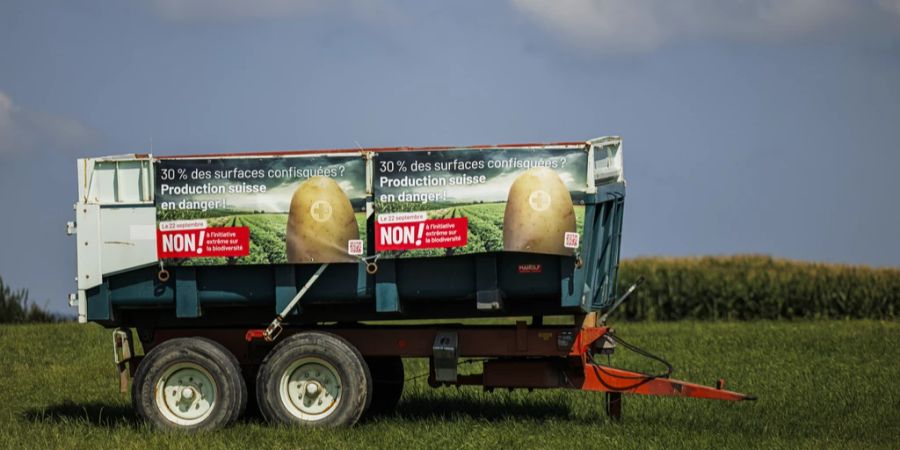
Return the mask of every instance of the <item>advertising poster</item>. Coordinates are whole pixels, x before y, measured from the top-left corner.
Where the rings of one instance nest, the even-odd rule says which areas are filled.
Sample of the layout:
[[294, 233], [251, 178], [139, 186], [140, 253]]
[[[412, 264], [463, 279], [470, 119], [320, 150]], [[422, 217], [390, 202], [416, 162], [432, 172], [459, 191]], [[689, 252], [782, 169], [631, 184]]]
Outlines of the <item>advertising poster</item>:
[[433, 151], [382, 152], [374, 160], [375, 250], [384, 257], [401, 258], [456, 255], [487, 252], [508, 251], [563, 255], [574, 255], [579, 248], [584, 212], [583, 204], [587, 173], [587, 154], [583, 147], [544, 147], [515, 149], [469, 149]]
[[359, 154], [344, 155], [305, 155], [268, 157], [178, 158], [157, 160], [155, 173], [155, 204], [157, 212], [157, 255], [169, 264], [198, 265], [352, 262], [364, 253], [366, 236], [365, 199], [365, 159]]

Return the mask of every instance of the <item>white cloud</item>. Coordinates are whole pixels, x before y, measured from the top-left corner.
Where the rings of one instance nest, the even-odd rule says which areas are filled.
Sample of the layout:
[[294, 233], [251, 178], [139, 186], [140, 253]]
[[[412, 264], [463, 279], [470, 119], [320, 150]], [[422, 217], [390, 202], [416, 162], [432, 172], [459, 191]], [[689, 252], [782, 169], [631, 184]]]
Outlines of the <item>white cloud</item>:
[[98, 141], [96, 133], [76, 120], [60, 116], [45, 113], [24, 108], [14, 103], [12, 99], [4, 92], [0, 90], [0, 159], [14, 158], [24, 155], [34, 155], [47, 151], [76, 150], [84, 150], [84, 147]]
[[900, 0], [744, 0], [736, 1], [702, 0], [510, 0], [513, 7], [573, 45], [590, 50], [620, 52], [651, 50], [673, 40], [711, 37], [745, 41], [775, 41], [805, 37], [816, 33], [833, 32], [846, 27], [861, 26], [884, 19], [877, 17], [886, 10], [896, 14], [887, 21], [900, 29]]
[[152, 6], [159, 15], [166, 19], [176, 21], [235, 20], [250, 19], [268, 19], [289, 18], [333, 12], [348, 13], [359, 18], [368, 19], [383, 19], [396, 15], [397, 11], [385, 1], [374, 0], [219, 0], [150, 0]]

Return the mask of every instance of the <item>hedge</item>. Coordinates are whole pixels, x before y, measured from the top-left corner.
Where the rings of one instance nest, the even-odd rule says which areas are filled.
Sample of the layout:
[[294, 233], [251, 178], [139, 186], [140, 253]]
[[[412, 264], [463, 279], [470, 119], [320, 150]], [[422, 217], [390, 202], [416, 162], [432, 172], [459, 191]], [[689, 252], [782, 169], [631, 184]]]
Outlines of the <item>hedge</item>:
[[861, 319], [894, 320], [900, 313], [900, 269], [804, 262], [772, 258], [767, 256], [748, 255], [715, 257], [677, 258], [644, 257], [621, 261], [619, 288], [621, 293], [641, 276], [647, 281], [612, 315], [621, 320], [678, 320], [687, 319], [710, 320], [801, 319]]
[[60, 321], [60, 317], [46, 311], [30, 301], [27, 290], [23, 289], [15, 290], [8, 285], [0, 277], [0, 323], [54, 322]]

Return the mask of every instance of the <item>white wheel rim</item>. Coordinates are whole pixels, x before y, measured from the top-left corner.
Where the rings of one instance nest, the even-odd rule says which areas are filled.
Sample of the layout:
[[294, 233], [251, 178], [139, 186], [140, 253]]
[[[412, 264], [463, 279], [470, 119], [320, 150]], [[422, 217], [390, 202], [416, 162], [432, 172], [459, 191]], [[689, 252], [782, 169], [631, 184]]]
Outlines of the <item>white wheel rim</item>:
[[286, 409], [294, 416], [303, 421], [314, 422], [324, 419], [334, 413], [341, 400], [342, 388], [341, 380], [336, 369], [329, 362], [317, 357], [304, 357], [292, 363], [283, 373], [280, 381], [279, 396]]
[[218, 390], [213, 378], [207, 370], [197, 364], [186, 362], [173, 365], [166, 370], [157, 382], [155, 392], [155, 403], [157, 408], [166, 419], [178, 425], [187, 426], [193, 425], [203, 422], [215, 409]]

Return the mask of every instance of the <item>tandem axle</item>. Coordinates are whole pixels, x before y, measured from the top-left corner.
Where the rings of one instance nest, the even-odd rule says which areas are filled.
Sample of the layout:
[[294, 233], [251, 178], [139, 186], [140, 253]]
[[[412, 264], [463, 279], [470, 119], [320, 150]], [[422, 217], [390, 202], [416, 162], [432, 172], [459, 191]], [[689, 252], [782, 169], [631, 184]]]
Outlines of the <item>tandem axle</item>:
[[[286, 327], [274, 343], [265, 341], [265, 329], [161, 329], [139, 332], [147, 356], [134, 356], [129, 331], [120, 329], [115, 332], [116, 361], [120, 370], [121, 388], [126, 389], [128, 372], [135, 376], [132, 392], [136, 408], [149, 420], [164, 428], [177, 421], [179, 408], [204, 392], [201, 387], [177, 380], [169, 388], [166, 380], [145, 378], [157, 358], [147, 359], [158, 352], [171, 353], [191, 342], [213, 344], [228, 354], [217, 357], [227, 366], [225, 371], [242, 375], [241, 382], [233, 382], [238, 410], [246, 404], [247, 388], [255, 386], [257, 402], [264, 416], [271, 421], [309, 425], [352, 425], [367, 410], [371, 413], [393, 409], [399, 400], [405, 378], [401, 358], [429, 358], [428, 384], [432, 386], [482, 386], [485, 390], [563, 388], [607, 393], [606, 410], [612, 419], [621, 419], [621, 394], [689, 397], [731, 401], [756, 400], [753, 396], [725, 390], [723, 379], [712, 387], [671, 379], [666, 375], [650, 375], [597, 363], [594, 356], [611, 354], [617, 345], [630, 345], [619, 339], [612, 328], [605, 326], [528, 325], [521, 321], [512, 326], [444, 324], [434, 325], [367, 325], [359, 324], [298, 328]], [[176, 403], [140, 398], [148, 382], [177, 395]], [[482, 374], [461, 375], [456, 371], [460, 361], [467, 358], [484, 358]], [[215, 379], [214, 364], [185, 374]], [[172, 410], [167, 420], [154, 420], [154, 410]], [[357, 402], [344, 396], [354, 390]], [[167, 350], [173, 342], [180, 342], [180, 346]]]

